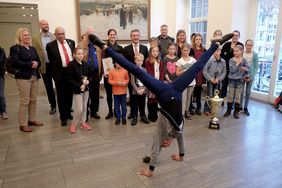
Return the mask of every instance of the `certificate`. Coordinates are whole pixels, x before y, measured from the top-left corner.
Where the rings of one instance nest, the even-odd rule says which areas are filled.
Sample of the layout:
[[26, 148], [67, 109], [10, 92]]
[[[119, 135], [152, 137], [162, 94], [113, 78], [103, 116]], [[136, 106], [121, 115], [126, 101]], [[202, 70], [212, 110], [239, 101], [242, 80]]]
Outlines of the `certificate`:
[[106, 58], [103, 58], [102, 60], [104, 72], [104, 74], [108, 74], [114, 67], [112, 58], [110, 57]]

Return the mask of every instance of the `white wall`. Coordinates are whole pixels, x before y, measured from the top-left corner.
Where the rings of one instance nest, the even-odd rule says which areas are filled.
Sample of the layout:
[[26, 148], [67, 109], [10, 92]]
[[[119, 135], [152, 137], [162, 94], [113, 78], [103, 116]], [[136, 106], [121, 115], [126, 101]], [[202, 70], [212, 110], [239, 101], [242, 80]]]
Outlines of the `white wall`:
[[53, 32], [57, 26], [61, 26], [66, 29], [65, 30], [67, 39], [68, 38], [74, 39], [77, 43], [78, 34], [77, 31], [77, 27], [76, 0], [41, 0], [38, 6], [39, 6], [39, 19], [45, 19], [49, 21], [50, 27], [50, 31]]
[[[232, 30], [237, 29], [241, 31], [241, 41], [243, 42], [247, 36], [253, 36], [248, 33], [254, 33], [253, 29], [250, 31], [253, 26], [250, 23], [250, 19], [254, 20], [252, 14], [254, 14], [253, 2], [257, 0], [209, 0], [207, 34], [208, 38], [212, 36], [213, 31], [220, 28], [225, 33], [231, 32]], [[76, 5], [76, 0], [3, 0], [0, 2], [21, 3], [29, 3], [38, 5], [39, 19], [48, 19], [50, 26], [50, 30], [54, 31], [55, 27], [60, 26], [65, 28], [67, 37], [78, 41]], [[158, 36], [160, 33], [160, 25], [167, 24], [169, 28], [169, 35], [174, 37], [178, 29], [185, 29], [187, 33], [189, 16], [188, 5], [187, 6], [188, 0], [161, 0], [161, 4], [159, 0], [151, 0], [151, 36]]]
[[250, 12], [251, 8], [250, 7], [250, 1], [242, 0], [234, 0], [233, 3], [232, 7], [233, 7], [232, 23], [231, 30], [236, 30], [240, 31], [241, 35], [240, 39], [238, 40], [244, 44], [247, 38], [247, 34], [249, 29], [248, 23], [249, 25]]
[[209, 46], [209, 37], [210, 39], [213, 35], [213, 32], [218, 29], [219, 29], [224, 33], [222, 34], [232, 31], [232, 18], [233, 12], [232, 1], [234, 0], [210, 0], [208, 6], [208, 11], [207, 30], [207, 46]]

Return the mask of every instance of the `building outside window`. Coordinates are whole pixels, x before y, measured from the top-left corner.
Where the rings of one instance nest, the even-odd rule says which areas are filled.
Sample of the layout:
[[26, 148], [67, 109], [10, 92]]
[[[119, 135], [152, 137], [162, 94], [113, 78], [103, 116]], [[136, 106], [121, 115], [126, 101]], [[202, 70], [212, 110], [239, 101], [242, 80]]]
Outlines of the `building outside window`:
[[[255, 78], [252, 90], [260, 92], [268, 95], [269, 90], [271, 71], [273, 60], [273, 55], [275, 44], [275, 39], [277, 31], [277, 27], [279, 15], [280, 0], [259, 0], [258, 15], [258, 19], [256, 28], [256, 32], [255, 47], [254, 51], [258, 53], [259, 57], [259, 69], [257, 74]], [[278, 82], [281, 82], [280, 84], [278, 83], [277, 91], [282, 89], [282, 84], [282, 80], [278, 80]], [[278, 73], [278, 78], [282, 73]], [[280, 61], [280, 66], [282, 66], [282, 64]], [[280, 72], [282, 70], [280, 67]]]
[[192, 33], [200, 33], [203, 37], [203, 46], [207, 45], [206, 44], [207, 25], [208, 4], [208, 0], [190, 0], [190, 11], [189, 28], [189, 32], [190, 36]]

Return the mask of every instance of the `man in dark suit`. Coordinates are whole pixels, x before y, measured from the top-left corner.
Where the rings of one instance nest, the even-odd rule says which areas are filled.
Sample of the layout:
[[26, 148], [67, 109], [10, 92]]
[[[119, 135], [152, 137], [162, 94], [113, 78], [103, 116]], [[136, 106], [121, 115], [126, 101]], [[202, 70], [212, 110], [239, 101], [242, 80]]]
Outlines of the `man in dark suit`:
[[52, 71], [53, 69], [52, 75], [55, 82], [55, 86], [56, 86], [58, 106], [60, 115], [61, 123], [62, 127], [67, 125], [67, 119], [72, 119], [71, 113], [72, 99], [72, 93], [67, 83], [66, 76], [66, 72], [68, 64], [73, 60], [73, 51], [75, 47], [75, 43], [73, 40], [65, 38], [65, 30], [61, 27], [56, 27], [55, 32], [56, 40], [53, 41], [47, 44], [46, 48], [49, 60], [52, 65]]
[[52, 66], [48, 58], [46, 50], [46, 45], [50, 42], [56, 39], [56, 38], [53, 34], [49, 32], [49, 25], [47, 20], [40, 20], [39, 24], [40, 28], [41, 31], [39, 35], [35, 36], [33, 39], [33, 46], [35, 47], [41, 62], [41, 67], [40, 65], [39, 71], [41, 72], [44, 83], [48, 98], [49, 104], [50, 102], [51, 109], [48, 114], [54, 114], [56, 111], [56, 102], [55, 95], [52, 78]]
[[[130, 32], [131, 43], [132, 42], [130, 45], [124, 47], [124, 55], [126, 59], [133, 63], [134, 63], [134, 58], [135, 54], [139, 53], [143, 54], [144, 58], [144, 61], [148, 58], [149, 54], [148, 52], [148, 48], [140, 43], [140, 31], [137, 29], [135, 29]], [[132, 88], [131, 84], [128, 84], [130, 100], [132, 97]], [[128, 117], [129, 119], [132, 118], [131, 108], [132, 110], [131, 101], [130, 104], [130, 113]], [[144, 66], [144, 62], [143, 63]]]

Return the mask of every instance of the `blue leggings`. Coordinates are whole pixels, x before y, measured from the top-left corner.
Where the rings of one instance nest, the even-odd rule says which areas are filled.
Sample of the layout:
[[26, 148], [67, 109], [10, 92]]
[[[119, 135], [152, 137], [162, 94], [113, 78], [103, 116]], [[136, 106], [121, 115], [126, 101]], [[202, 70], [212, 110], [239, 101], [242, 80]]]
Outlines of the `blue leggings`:
[[131, 73], [141, 81], [149, 90], [155, 94], [158, 99], [159, 103], [162, 108], [166, 106], [167, 102], [173, 99], [182, 102], [182, 92], [186, 89], [196, 76], [199, 71], [203, 69], [204, 66], [213, 54], [218, 48], [217, 44], [213, 43], [209, 49], [200, 57], [196, 63], [180, 76], [175, 80], [171, 83], [165, 83], [162, 81], [156, 79], [152, 76], [145, 72], [134, 64], [128, 61], [125, 57], [108, 47], [106, 50], [109, 56], [113, 58], [115, 62], [119, 63], [120, 65]]

